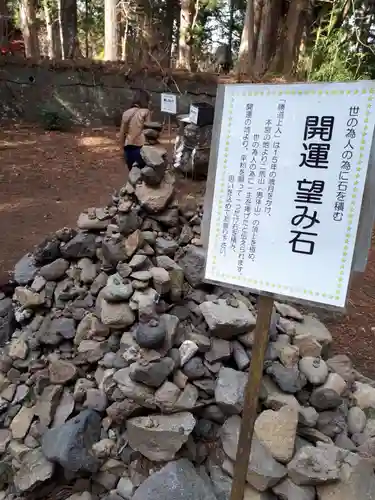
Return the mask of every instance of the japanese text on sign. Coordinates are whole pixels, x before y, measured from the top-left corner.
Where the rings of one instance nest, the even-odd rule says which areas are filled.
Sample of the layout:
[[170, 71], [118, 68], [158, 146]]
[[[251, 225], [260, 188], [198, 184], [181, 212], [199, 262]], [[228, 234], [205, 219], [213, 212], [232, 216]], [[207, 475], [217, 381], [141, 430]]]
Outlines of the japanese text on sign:
[[372, 104], [375, 94], [375, 84], [362, 81], [353, 83], [266, 86], [260, 85], [223, 85], [225, 94], [222, 123], [218, 148], [216, 169], [205, 276], [208, 280], [340, 307], [345, 304], [370, 148], [369, 133], [375, 122], [372, 112]]

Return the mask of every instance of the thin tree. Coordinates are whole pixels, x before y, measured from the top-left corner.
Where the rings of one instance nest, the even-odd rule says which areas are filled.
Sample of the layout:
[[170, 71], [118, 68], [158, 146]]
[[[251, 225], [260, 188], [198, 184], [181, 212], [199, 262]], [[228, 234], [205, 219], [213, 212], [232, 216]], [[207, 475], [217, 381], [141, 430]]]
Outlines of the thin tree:
[[25, 53], [26, 57], [31, 58], [39, 58], [40, 54], [38, 37], [36, 15], [36, 6], [34, 0], [20, 0], [19, 6], [20, 20], [20, 24], [23, 36], [25, 47]]
[[105, 37], [104, 56], [105, 60], [112, 61], [117, 60], [118, 37], [117, 20], [117, 0], [104, 0], [105, 14]]

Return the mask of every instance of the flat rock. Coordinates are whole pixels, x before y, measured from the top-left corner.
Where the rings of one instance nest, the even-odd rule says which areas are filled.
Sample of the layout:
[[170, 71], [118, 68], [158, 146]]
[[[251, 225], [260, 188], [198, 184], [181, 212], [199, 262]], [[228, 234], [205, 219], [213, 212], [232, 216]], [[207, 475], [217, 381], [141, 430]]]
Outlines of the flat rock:
[[255, 327], [256, 319], [243, 302], [238, 302], [238, 307], [233, 307], [227, 304], [226, 300], [220, 299], [216, 301], [207, 301], [202, 303], [199, 307], [209, 327], [211, 334], [218, 337], [226, 339], [230, 339], [237, 335], [242, 334]]
[[143, 181], [135, 186], [135, 194], [141, 205], [147, 212], [156, 213], [163, 211], [173, 196], [174, 192], [174, 179], [172, 175], [167, 172], [159, 186], [152, 186], [148, 185]]
[[295, 407], [289, 406], [283, 406], [279, 411], [267, 410], [263, 411], [258, 417], [255, 423], [254, 431], [257, 437], [270, 452], [275, 459], [282, 463], [287, 463], [292, 459], [294, 452], [296, 435], [298, 420], [298, 411]]
[[284, 367], [280, 362], [275, 362], [270, 366], [268, 367], [266, 371], [272, 378], [276, 383], [284, 392], [293, 394], [298, 392], [306, 385], [307, 381], [305, 375], [300, 372], [297, 367]]
[[306, 315], [303, 320], [303, 322], [296, 323], [296, 335], [307, 334], [323, 345], [330, 345], [332, 342], [332, 336], [327, 328], [316, 318], [314, 316]]
[[69, 241], [61, 247], [61, 253], [64, 258], [68, 259], [80, 259], [85, 257], [90, 258], [94, 258], [96, 253], [95, 234], [89, 233], [79, 232]]
[[63, 258], [59, 258], [54, 261], [40, 268], [39, 272], [42, 277], [47, 281], [56, 281], [62, 278], [66, 273], [69, 267], [69, 262]]
[[35, 407], [29, 407], [23, 406], [17, 414], [13, 419], [11, 424], [10, 429], [12, 433], [13, 439], [23, 439], [26, 435], [30, 427], [35, 414]]
[[244, 393], [247, 382], [248, 376], [247, 374], [230, 368], [222, 367], [219, 372], [215, 390], [215, 401], [225, 413], [229, 415], [238, 414], [242, 411], [244, 400]]
[[371, 500], [375, 499], [375, 478], [373, 470], [373, 464], [369, 461], [362, 458], [356, 454], [350, 453], [345, 456], [341, 470], [340, 481], [336, 483], [317, 487], [318, 500], [352, 500], [356, 499]]
[[130, 372], [130, 376], [133, 381], [145, 384], [152, 387], [160, 387], [172, 371], [175, 365], [174, 361], [170, 358], [166, 357], [161, 359], [160, 361], [149, 363], [135, 363], [131, 365], [132, 371]]
[[15, 329], [15, 325], [14, 312], [11, 298], [6, 298], [0, 300], [0, 347], [4, 346], [7, 341], [9, 340]]
[[133, 324], [135, 320], [135, 317], [133, 312], [127, 303], [110, 303], [103, 299], [102, 298], [101, 311], [101, 320], [103, 324], [113, 328], [125, 328]]
[[167, 416], [161, 415], [156, 415], [145, 417], [137, 417], [127, 421], [127, 429], [130, 446], [150, 460], [155, 461], [162, 461], [173, 460], [177, 452], [188, 439], [195, 425], [196, 421], [192, 414], [188, 412], [182, 412]]
[[[287, 473], [287, 469], [276, 461], [268, 450], [254, 435], [248, 468], [247, 477], [247, 482], [251, 484], [257, 491], [265, 491], [269, 488], [276, 485], [279, 481], [285, 477]], [[223, 447], [225, 452], [231, 460], [235, 461], [239, 437], [241, 421], [240, 416], [232, 416], [225, 422], [220, 431], [220, 435]]]
[[42, 449], [44, 454], [50, 461], [59, 463], [63, 467], [69, 471], [76, 472], [81, 471], [96, 472], [100, 464], [96, 458], [92, 455], [91, 450], [92, 445], [100, 439], [101, 420], [99, 414], [92, 410], [85, 410], [59, 427], [48, 430], [43, 436], [42, 441]]
[[290, 478], [286, 478], [280, 483], [272, 488], [272, 490], [277, 496], [281, 500], [315, 500], [316, 496], [316, 492], [314, 486], [300, 486], [295, 484]]
[[310, 485], [319, 485], [328, 483], [338, 481], [340, 477], [340, 449], [329, 445], [322, 445], [317, 447], [309, 446], [305, 446], [298, 451], [292, 460], [288, 465], [288, 475], [295, 484], [303, 486]]
[[14, 483], [17, 490], [21, 493], [25, 493], [30, 491], [52, 477], [54, 469], [54, 465], [49, 461], [46, 458], [43, 454], [41, 448], [37, 448], [24, 454], [21, 461], [21, 466], [14, 478]]
[[77, 369], [74, 364], [64, 360], [59, 359], [51, 362], [49, 366], [49, 375], [51, 383], [56, 384], [64, 384], [72, 380], [76, 377], [77, 373]]
[[151, 475], [141, 484], [133, 495], [132, 500], [217, 500], [208, 482], [204, 481], [197, 473], [193, 465], [186, 459], [182, 459], [169, 463], [159, 471]]
[[20, 285], [26, 285], [32, 281], [35, 276], [37, 272], [36, 264], [35, 263], [35, 259], [33, 255], [29, 253], [23, 256], [16, 264], [14, 270], [14, 280]]
[[131, 379], [130, 374], [132, 370], [132, 367], [129, 367], [118, 370], [113, 376], [114, 381], [119, 384], [119, 388], [125, 397], [126, 397], [147, 408], [155, 408], [154, 393], [153, 389], [143, 384], [135, 382]]
[[355, 382], [355, 388], [353, 392], [353, 396], [357, 406], [363, 410], [370, 409], [368, 408], [375, 409], [375, 388], [367, 384], [359, 382]]
[[177, 263], [182, 269], [187, 280], [191, 286], [196, 287], [202, 284], [204, 276], [204, 272], [206, 256], [206, 253], [204, 249], [191, 244], [186, 246], [182, 255], [177, 261]]

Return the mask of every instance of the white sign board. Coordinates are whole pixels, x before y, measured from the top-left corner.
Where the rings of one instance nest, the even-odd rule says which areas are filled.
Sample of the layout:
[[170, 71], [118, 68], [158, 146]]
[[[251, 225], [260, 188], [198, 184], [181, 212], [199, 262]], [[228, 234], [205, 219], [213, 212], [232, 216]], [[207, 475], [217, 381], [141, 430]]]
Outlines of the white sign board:
[[172, 94], [162, 93], [161, 96], [161, 112], [163, 112], [171, 114], [176, 114], [177, 112], [177, 100], [176, 95]]
[[206, 280], [341, 308], [345, 306], [375, 119], [373, 111], [375, 92], [375, 82], [359, 81], [351, 83], [272, 85], [256, 85], [240, 84], [224, 86], [224, 100], [217, 157], [205, 276]]
[[194, 106], [195, 105], [190, 105], [189, 114], [189, 119], [190, 123], [197, 125], [198, 119], [198, 114], [199, 112], [198, 107]]

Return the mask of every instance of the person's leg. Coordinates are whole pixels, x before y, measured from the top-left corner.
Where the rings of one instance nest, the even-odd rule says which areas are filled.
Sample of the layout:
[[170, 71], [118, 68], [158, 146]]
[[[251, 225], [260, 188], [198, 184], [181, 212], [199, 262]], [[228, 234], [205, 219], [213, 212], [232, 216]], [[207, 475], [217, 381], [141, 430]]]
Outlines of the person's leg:
[[144, 168], [145, 164], [141, 156], [141, 147], [131, 145], [124, 147], [125, 159], [126, 161], [129, 169], [131, 169], [135, 162], [139, 168]]

